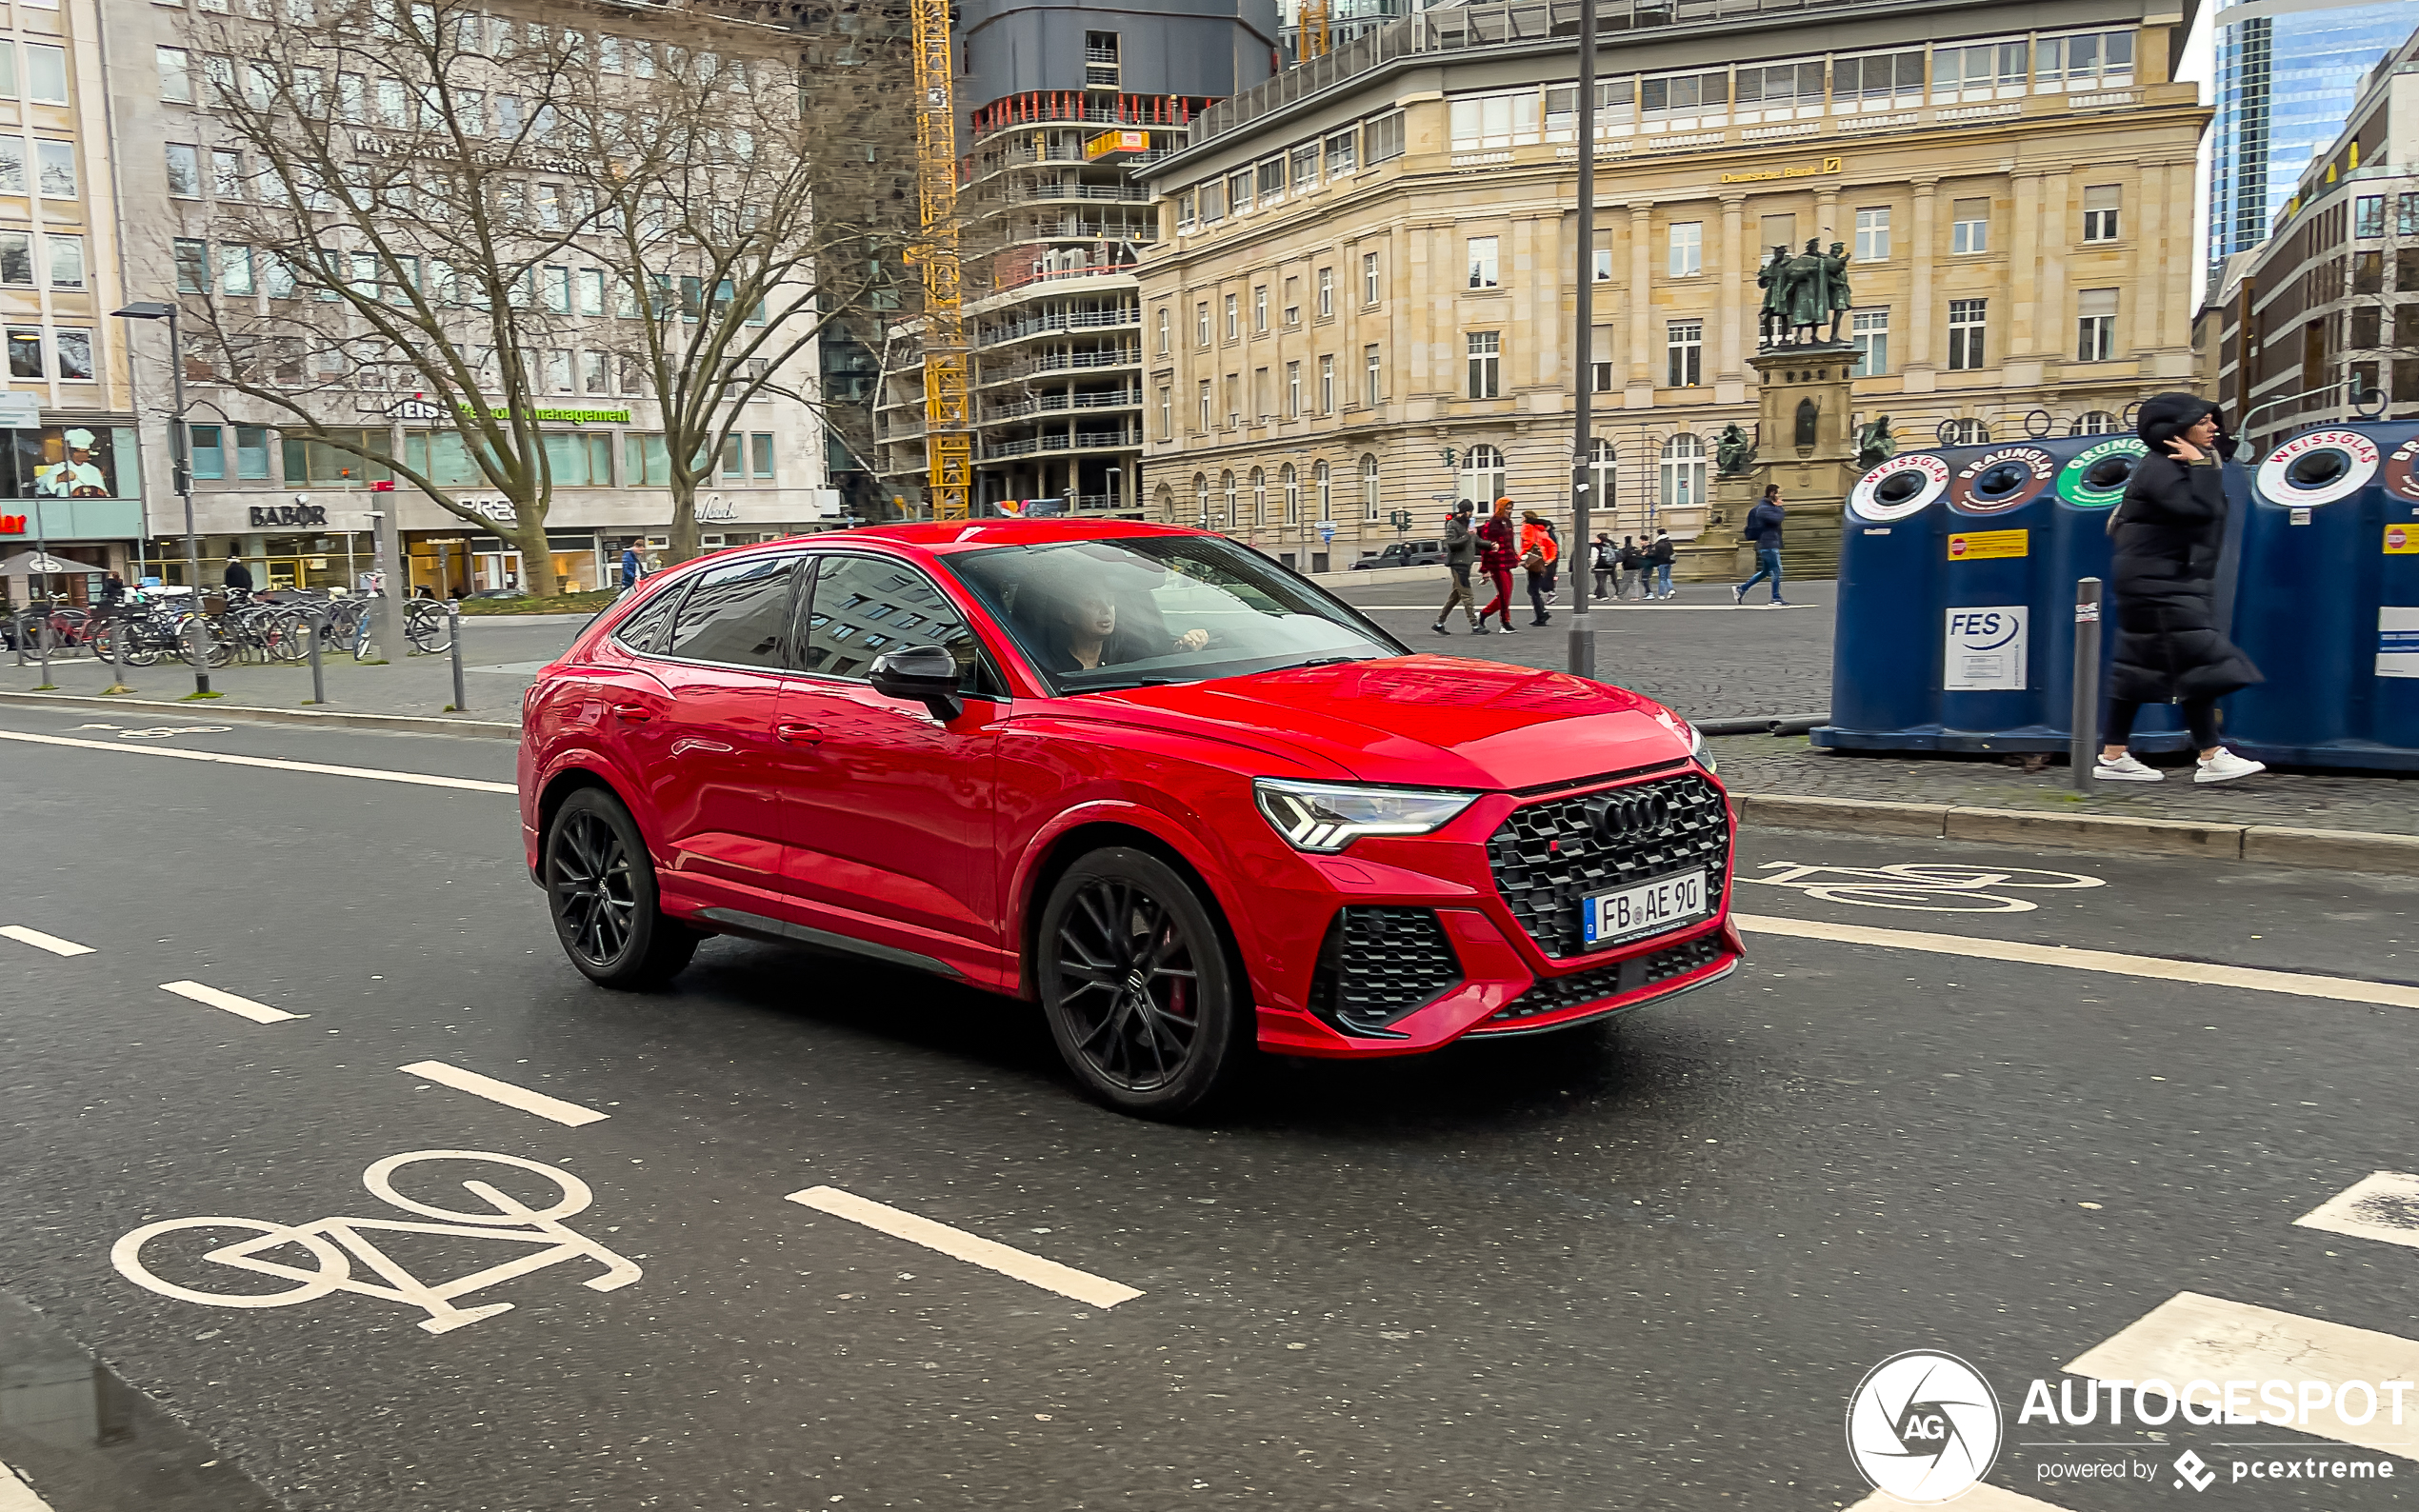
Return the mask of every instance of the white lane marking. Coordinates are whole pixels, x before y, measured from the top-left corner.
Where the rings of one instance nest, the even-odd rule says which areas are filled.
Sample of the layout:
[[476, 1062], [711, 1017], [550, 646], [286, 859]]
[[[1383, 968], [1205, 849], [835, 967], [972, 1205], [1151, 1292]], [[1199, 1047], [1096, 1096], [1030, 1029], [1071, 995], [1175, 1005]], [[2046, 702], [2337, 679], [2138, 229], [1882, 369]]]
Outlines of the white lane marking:
[[2419, 1248], [2419, 1175], [2381, 1170], [2370, 1175], [2295, 1222], [2297, 1225]]
[[83, 724], [75, 727], [83, 729], [106, 729], [119, 731], [119, 739], [148, 739], [164, 738], [186, 734], [225, 733], [231, 727], [203, 725], [188, 726], [161, 726], [146, 728], [128, 728], [110, 723]]
[[12, 925], [0, 926], [0, 937], [6, 937], [62, 957], [70, 957], [95, 952], [93, 948], [26, 926]]
[[517, 794], [516, 785], [425, 774], [153, 746], [131, 746], [119, 744], [0, 730], [0, 740], [270, 769], [354, 778], [479, 792]]
[[790, 1193], [786, 1199], [1090, 1305], [1109, 1308], [1143, 1294], [1139, 1290], [828, 1185]]
[[[452, 1300], [572, 1259], [589, 1258], [606, 1268], [582, 1283], [598, 1292], [619, 1289], [642, 1278], [640, 1266], [559, 1222], [591, 1205], [593, 1190], [572, 1174], [522, 1157], [480, 1151], [429, 1150], [386, 1157], [364, 1170], [362, 1183], [374, 1197], [407, 1212], [455, 1222], [442, 1224], [334, 1216], [299, 1226], [242, 1218], [205, 1216], [154, 1222], [122, 1236], [111, 1249], [112, 1264], [126, 1279], [157, 1294], [204, 1305], [251, 1309], [313, 1302], [339, 1290], [407, 1303], [430, 1313], [418, 1326], [438, 1335], [513, 1309], [510, 1302], [458, 1309]], [[392, 1178], [404, 1166], [430, 1161], [494, 1163], [550, 1179], [559, 1189], [550, 1206], [535, 1210], [486, 1181], [463, 1180], [458, 1184], [486, 1205], [467, 1212], [404, 1196]], [[421, 1280], [378, 1247], [364, 1230], [512, 1242], [549, 1246], [440, 1283]], [[144, 1263], [144, 1246], [178, 1233], [221, 1233], [230, 1229], [253, 1229], [255, 1236], [203, 1252], [199, 1261], [297, 1283], [284, 1291], [207, 1292], [165, 1279]], [[390, 1283], [383, 1286], [351, 1279], [351, 1261], [358, 1260]], [[297, 1248], [311, 1262], [308, 1270], [292, 1263]], [[194, 1266], [183, 1262], [173, 1273], [191, 1277]]]
[[533, 675], [551, 664], [551, 660], [532, 660], [527, 661], [470, 666], [465, 670], [478, 672], [511, 675]]
[[308, 1017], [263, 1004], [192, 981], [180, 981], [161, 985], [161, 989], [260, 1024], [269, 1024]]
[[2222, 965], [2076, 947], [2049, 945], [1769, 916], [1732, 914], [1734, 924], [1749, 932], [1928, 952], [2382, 1005], [2419, 1008], [2419, 987], [2310, 974]]
[[576, 1128], [610, 1116], [571, 1103], [436, 1061], [426, 1061], [398, 1067], [403, 1073], [417, 1076]]
[[[2159, 1382], [2176, 1386], [2204, 1410], [2210, 1405], [2211, 1391], [2191, 1389], [2190, 1382], [2214, 1383], [2221, 1401], [2228, 1383], [2261, 1383], [2236, 1397], [2237, 1409], [2248, 1416], [2285, 1410], [2260, 1401], [2262, 1386], [2272, 1382], [2294, 1383], [2292, 1419], [2282, 1425], [2270, 1419], [2239, 1427], [2246, 1438], [2269, 1438], [2279, 1426], [2408, 1459], [2419, 1459], [2419, 1405], [2406, 1386], [2398, 1413], [2387, 1383], [2419, 1383], [2419, 1342], [2184, 1291], [2065, 1367], [2067, 1372], [2105, 1381]], [[2366, 1383], [2371, 1391], [2353, 1405], [2372, 1408], [2367, 1422], [2352, 1422], [2336, 1414], [2337, 1388], [2347, 1382]], [[2329, 1389], [2329, 1403], [2304, 1403], [2299, 1384], [2323, 1382]]]
[[2019, 912], [2035, 910], [2038, 905], [2029, 899], [2001, 895], [1989, 889], [2084, 889], [2106, 885], [2103, 878], [2022, 867], [1988, 867], [1941, 863], [1902, 863], [1874, 867], [1831, 866], [1782, 861], [1760, 864], [1759, 869], [1776, 874], [1757, 877], [1740, 875], [1737, 881], [1796, 888], [1809, 897], [1834, 903], [1912, 911]]
[[4, 1464], [0, 1464], [0, 1512], [53, 1512], [49, 1504], [39, 1498]]
[[[1952, 1500], [1959, 1512], [2065, 1512], [2053, 1504], [1997, 1487], [1985, 1482], [1976, 1484]], [[1875, 1491], [1849, 1508], [1847, 1512], [1906, 1512], [1910, 1504], [1879, 1491]]]

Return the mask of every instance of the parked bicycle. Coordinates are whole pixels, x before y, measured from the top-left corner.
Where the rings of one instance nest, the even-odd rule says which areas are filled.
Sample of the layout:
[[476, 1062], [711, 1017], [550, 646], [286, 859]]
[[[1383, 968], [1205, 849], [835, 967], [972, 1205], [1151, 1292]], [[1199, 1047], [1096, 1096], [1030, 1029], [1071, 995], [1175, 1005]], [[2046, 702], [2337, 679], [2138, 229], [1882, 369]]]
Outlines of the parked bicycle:
[[[452, 638], [451, 620], [443, 602], [426, 599], [412, 599], [406, 602], [403, 628], [409, 654], [439, 654], [450, 649]], [[351, 649], [357, 662], [370, 659], [371, 619], [366, 600], [352, 624]]]

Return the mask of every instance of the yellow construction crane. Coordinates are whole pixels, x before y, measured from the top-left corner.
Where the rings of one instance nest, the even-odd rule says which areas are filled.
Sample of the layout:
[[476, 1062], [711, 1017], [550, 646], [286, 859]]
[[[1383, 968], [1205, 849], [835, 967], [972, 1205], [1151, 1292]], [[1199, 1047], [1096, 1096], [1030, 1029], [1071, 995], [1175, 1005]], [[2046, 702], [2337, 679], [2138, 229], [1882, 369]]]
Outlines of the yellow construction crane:
[[1330, 48], [1329, 10], [1329, 0], [1300, 0], [1298, 22], [1297, 63], [1327, 55]]
[[961, 270], [955, 204], [956, 162], [950, 0], [910, 0], [915, 65], [918, 189], [923, 248], [918, 260], [925, 297], [924, 361], [928, 495], [932, 520], [966, 519], [970, 513], [972, 440], [970, 428], [968, 356], [961, 303]]

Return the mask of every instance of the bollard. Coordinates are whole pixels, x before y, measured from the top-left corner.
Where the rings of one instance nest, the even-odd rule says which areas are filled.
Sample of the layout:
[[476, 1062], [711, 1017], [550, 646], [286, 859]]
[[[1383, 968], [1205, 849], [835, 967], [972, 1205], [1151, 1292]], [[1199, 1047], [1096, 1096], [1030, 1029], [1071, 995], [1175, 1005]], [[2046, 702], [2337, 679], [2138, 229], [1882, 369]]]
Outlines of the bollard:
[[325, 701], [322, 646], [324, 635], [333, 609], [333, 601], [324, 608], [314, 613], [309, 638], [309, 661], [312, 684], [312, 706], [324, 706]]
[[2070, 762], [2074, 787], [2079, 793], [2093, 793], [2099, 719], [2103, 585], [2099, 578], [2088, 577], [2078, 580], [2074, 611], [2075, 629], [2072, 690]]
[[458, 600], [448, 600], [447, 605], [453, 692], [453, 706], [455, 711], [467, 710], [467, 696]]
[[46, 607], [35, 621], [34, 631], [41, 673], [41, 681], [36, 690], [53, 690], [55, 686], [51, 680], [50, 662], [50, 642], [54, 634], [50, 610]]
[[22, 667], [28, 664], [25, 640], [25, 613], [21, 608], [13, 612], [11, 618], [12, 634], [11, 638], [14, 644], [15, 666]]

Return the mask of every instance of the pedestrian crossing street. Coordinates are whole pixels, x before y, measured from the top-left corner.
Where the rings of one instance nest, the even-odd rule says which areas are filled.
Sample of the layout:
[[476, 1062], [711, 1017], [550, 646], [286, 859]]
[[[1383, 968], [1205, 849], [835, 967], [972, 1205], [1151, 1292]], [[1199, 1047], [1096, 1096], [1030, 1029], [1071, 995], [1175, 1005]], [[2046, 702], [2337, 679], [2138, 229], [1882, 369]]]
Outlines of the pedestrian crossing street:
[[[2286, 1380], [2328, 1383], [2419, 1381], [2419, 1341], [2300, 1316], [2241, 1301], [2181, 1292], [2062, 1368], [2069, 1374], [2109, 1382]], [[2376, 1171], [2295, 1222], [2293, 1225], [2419, 1249], [2419, 1174]], [[2409, 1400], [2399, 1425], [2382, 1411], [2356, 1424], [2321, 1406], [2309, 1412], [2307, 1425], [2283, 1430], [2265, 1423], [2242, 1431], [2265, 1436], [2297, 1431], [2356, 1449], [2419, 1461], [2419, 1400]], [[2059, 1504], [1983, 1483], [1954, 1500], [1961, 1512], [2068, 1512]], [[1889, 1512], [1909, 1504], [1877, 1491], [1852, 1505], [1849, 1512]]]

